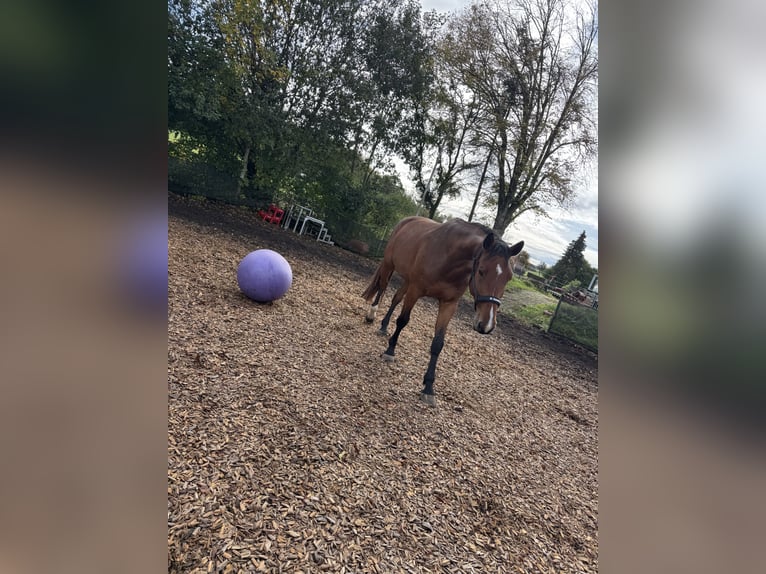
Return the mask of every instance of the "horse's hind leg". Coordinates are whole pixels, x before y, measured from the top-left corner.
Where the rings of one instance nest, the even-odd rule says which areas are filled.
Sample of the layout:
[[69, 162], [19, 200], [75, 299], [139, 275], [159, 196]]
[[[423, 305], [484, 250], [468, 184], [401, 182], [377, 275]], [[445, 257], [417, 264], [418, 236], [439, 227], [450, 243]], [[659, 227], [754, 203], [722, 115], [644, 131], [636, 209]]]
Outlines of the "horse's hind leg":
[[406, 281], [397, 291], [394, 296], [388, 310], [381, 323], [379, 334], [386, 336], [388, 335], [387, 330], [392, 315], [395, 309], [401, 301], [408, 288]]
[[369, 302], [372, 298], [371, 306], [365, 318], [366, 322], [370, 323], [374, 322], [379, 303], [387, 288], [390, 279], [393, 273], [393, 266], [384, 260], [377, 269], [370, 285], [362, 295]]
[[420, 294], [416, 294], [412, 290], [408, 290], [404, 296], [404, 300], [401, 312], [396, 322], [396, 329], [393, 335], [389, 339], [388, 349], [383, 353], [383, 358], [388, 361], [394, 360], [394, 355], [399, 336], [402, 330], [409, 322], [411, 311], [416, 301], [420, 298]]

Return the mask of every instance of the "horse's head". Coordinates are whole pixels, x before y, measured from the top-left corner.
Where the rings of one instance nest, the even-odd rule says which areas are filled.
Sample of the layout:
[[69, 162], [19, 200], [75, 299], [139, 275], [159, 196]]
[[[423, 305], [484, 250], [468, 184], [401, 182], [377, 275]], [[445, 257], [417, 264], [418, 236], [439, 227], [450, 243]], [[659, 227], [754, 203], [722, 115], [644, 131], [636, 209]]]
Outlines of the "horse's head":
[[473, 261], [473, 266], [469, 284], [469, 289], [475, 303], [475, 312], [473, 320], [473, 328], [479, 333], [488, 334], [493, 330], [496, 324], [497, 310], [501, 302], [506, 284], [513, 276], [510, 258], [518, 254], [523, 249], [524, 241], [509, 246], [490, 232], [485, 238]]

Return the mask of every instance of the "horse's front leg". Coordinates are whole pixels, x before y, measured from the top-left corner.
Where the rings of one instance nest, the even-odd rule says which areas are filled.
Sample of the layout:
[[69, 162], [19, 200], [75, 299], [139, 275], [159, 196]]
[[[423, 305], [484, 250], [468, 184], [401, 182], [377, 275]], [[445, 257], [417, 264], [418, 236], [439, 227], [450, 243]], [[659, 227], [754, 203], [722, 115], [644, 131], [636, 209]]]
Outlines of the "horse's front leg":
[[436, 406], [435, 395], [433, 389], [433, 385], [435, 378], [436, 365], [440, 354], [443, 349], [447, 326], [455, 312], [458, 301], [445, 301], [440, 303], [435, 329], [435, 333], [430, 350], [431, 355], [428, 368], [424, 376], [424, 388], [420, 396], [422, 400], [431, 406]]

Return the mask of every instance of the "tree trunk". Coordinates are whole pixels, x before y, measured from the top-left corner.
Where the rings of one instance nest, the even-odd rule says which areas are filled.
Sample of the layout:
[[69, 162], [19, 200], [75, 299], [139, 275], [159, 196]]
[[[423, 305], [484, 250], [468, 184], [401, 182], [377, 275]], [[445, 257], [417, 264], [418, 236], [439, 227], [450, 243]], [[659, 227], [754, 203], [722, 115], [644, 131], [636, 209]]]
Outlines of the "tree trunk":
[[420, 214], [420, 207], [427, 207], [429, 211], [429, 219], [433, 219], [438, 203], [437, 201], [435, 206], [433, 202], [426, 205], [427, 201], [426, 200], [430, 193], [431, 185], [432, 181], [438, 165], [438, 162], [435, 162], [433, 167], [429, 178], [424, 188], [421, 196], [417, 213], [418, 217]]
[[362, 189], [365, 189], [367, 185], [372, 174], [374, 173], [375, 169], [373, 162], [374, 160], [374, 155], [379, 144], [380, 140], [378, 139], [374, 141], [369, 157], [367, 161], [367, 170], [363, 179], [362, 184]]
[[492, 150], [488, 155], [482, 172], [473, 203], [470, 213], [469, 212], [468, 222], [472, 221], [480, 194], [485, 178], [488, 167], [491, 160], [492, 154]]
[[518, 199], [517, 195], [517, 185], [513, 180], [508, 183], [508, 190], [505, 203], [498, 205], [498, 209], [493, 228], [498, 233], [504, 233], [508, 226], [522, 213], [528, 210], [522, 207], [524, 202]]
[[513, 220], [513, 213], [508, 206], [498, 206], [498, 211], [492, 227], [495, 233], [502, 237], [508, 227]]
[[246, 179], [249, 156], [252, 147], [248, 144], [244, 154], [242, 168], [240, 172], [237, 184], [237, 194], [236, 198], [238, 199], [241, 193], [242, 187]]
[[432, 205], [430, 206], [429, 211], [429, 219], [433, 219], [435, 215], [441, 200], [442, 194], [440, 193], [436, 198]]

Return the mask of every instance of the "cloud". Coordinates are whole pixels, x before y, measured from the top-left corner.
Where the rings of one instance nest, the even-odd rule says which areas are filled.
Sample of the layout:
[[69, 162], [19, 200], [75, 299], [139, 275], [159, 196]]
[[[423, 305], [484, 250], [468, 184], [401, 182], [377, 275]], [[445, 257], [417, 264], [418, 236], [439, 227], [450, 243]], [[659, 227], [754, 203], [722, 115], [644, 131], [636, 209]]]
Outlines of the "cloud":
[[[594, 267], [598, 267], [598, 191], [596, 187], [584, 190], [579, 194], [570, 210], [559, 208], [548, 209], [549, 218], [539, 216], [526, 212], [510, 225], [503, 237], [508, 241], [517, 241], [521, 239], [525, 240], [525, 247], [534, 262], [544, 262], [549, 265], [555, 264], [572, 241], [577, 238], [582, 231], [586, 232], [586, 243], [585, 258]], [[446, 216], [466, 219], [470, 211], [472, 198], [465, 196], [452, 200], [445, 200], [439, 211]], [[475, 220], [491, 225], [494, 218], [494, 211], [486, 208], [478, 208]]]

